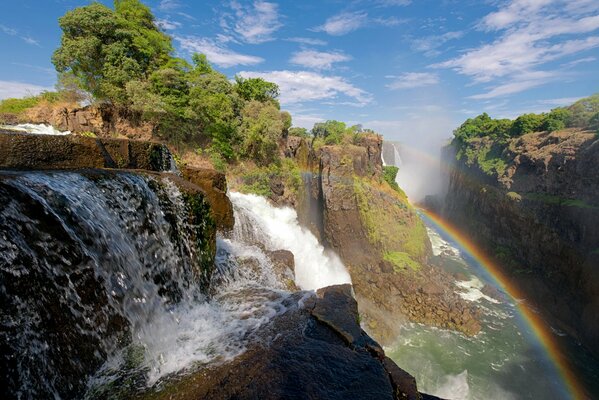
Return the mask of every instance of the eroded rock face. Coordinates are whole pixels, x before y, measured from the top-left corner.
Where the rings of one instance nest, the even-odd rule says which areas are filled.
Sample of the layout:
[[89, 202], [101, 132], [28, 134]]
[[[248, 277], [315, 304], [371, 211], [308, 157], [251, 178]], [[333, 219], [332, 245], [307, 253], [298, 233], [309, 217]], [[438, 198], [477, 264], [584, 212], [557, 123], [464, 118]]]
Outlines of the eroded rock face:
[[49, 124], [63, 131], [70, 131], [74, 133], [78, 133], [91, 132], [99, 136], [109, 137], [116, 134], [123, 135], [131, 139], [148, 140], [152, 140], [153, 126], [146, 122], [142, 122], [141, 116], [124, 109], [119, 109], [109, 105], [102, 105], [98, 106], [91, 106], [70, 108], [60, 107], [51, 107], [45, 106], [39, 107], [35, 107], [27, 111], [26, 116], [28, 122], [40, 124]]
[[596, 171], [599, 164], [599, 142], [594, 133], [570, 130], [560, 132], [528, 134], [510, 141], [502, 156], [508, 166], [502, 175], [487, 175], [476, 165], [467, 165], [465, 160], [455, 161], [456, 167], [452, 173], [444, 212], [446, 217], [468, 232], [473, 239], [497, 257], [504, 269], [539, 308], [545, 310], [545, 314], [554, 318], [553, 323], [578, 338], [595, 353], [599, 354], [599, 292], [599, 175]]
[[[428, 263], [431, 252], [431, 246], [423, 223], [405, 198], [381, 182], [382, 167], [381, 154], [382, 138], [376, 135], [368, 135], [360, 140], [357, 145], [325, 146], [313, 155], [312, 165], [318, 165], [318, 170], [305, 176], [306, 189], [304, 195], [309, 198], [299, 204], [313, 204], [317, 207], [297, 207], [300, 221], [318, 235], [322, 242], [336, 251], [349, 269], [356, 294], [362, 313], [362, 319], [369, 332], [381, 343], [390, 343], [397, 338], [401, 317], [411, 320], [460, 331], [470, 335], [476, 334], [480, 329], [477, 310], [454, 293], [453, 277]], [[320, 214], [313, 212], [312, 208], [319, 208]]]
[[211, 208], [217, 227], [223, 230], [229, 230], [233, 229], [234, 223], [234, 216], [232, 204], [227, 195], [227, 184], [225, 175], [212, 169], [204, 169], [188, 167], [181, 167], [181, 175], [187, 180], [203, 189], [211, 206]]
[[37, 170], [68, 169], [103, 168], [138, 169], [153, 171], [170, 171], [172, 158], [168, 148], [161, 144], [150, 142], [122, 139], [94, 138], [81, 136], [67, 135], [56, 136], [52, 135], [38, 135], [26, 133], [0, 133], [0, 169]]
[[302, 292], [291, 295], [287, 303], [288, 311], [279, 316], [258, 334], [263, 337], [271, 337], [268, 346], [255, 345], [234, 360], [219, 366], [210, 367], [172, 383], [167, 383], [161, 391], [139, 396], [143, 399], [203, 399], [208, 400], [241, 399], [292, 399], [374, 399], [379, 400], [390, 399], [422, 399], [422, 395], [418, 392], [414, 378], [398, 367], [384, 355], [382, 348], [361, 330], [357, 321], [358, 310], [349, 285], [340, 285], [319, 290], [316, 297], [305, 298], [306, 293]]

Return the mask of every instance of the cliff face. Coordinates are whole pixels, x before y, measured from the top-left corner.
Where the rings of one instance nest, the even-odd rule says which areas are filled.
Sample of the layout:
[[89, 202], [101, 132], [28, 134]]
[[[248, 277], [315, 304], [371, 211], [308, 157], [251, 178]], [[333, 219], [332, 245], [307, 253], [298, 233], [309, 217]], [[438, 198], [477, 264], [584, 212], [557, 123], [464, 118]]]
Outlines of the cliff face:
[[[444, 212], [447, 218], [466, 230], [502, 262], [506, 269], [536, 304], [559, 323], [561, 328], [576, 336], [594, 352], [599, 355], [599, 239], [599, 175], [596, 170], [599, 163], [599, 142], [594, 133], [568, 130], [554, 133], [534, 133], [510, 140], [497, 159], [502, 167], [489, 174], [489, 159], [481, 158], [470, 163], [467, 156], [455, 160], [455, 167], [452, 172]], [[480, 149], [493, 147], [496, 143], [480, 141], [467, 144], [461, 154], [480, 154]]]
[[428, 260], [431, 254], [431, 247], [424, 224], [403, 194], [392, 189], [382, 178], [382, 164], [381, 159], [382, 137], [368, 134], [354, 144], [327, 146], [311, 151], [310, 156], [312, 171], [304, 176], [305, 188], [299, 202], [298, 213], [301, 222], [308, 226], [331, 248], [338, 254], [349, 269], [364, 325], [377, 340], [390, 344], [397, 336], [401, 316], [409, 320], [461, 331], [467, 334], [476, 334], [481, 327], [476, 320], [477, 311], [454, 293], [453, 278], [438, 268], [429, 265]]

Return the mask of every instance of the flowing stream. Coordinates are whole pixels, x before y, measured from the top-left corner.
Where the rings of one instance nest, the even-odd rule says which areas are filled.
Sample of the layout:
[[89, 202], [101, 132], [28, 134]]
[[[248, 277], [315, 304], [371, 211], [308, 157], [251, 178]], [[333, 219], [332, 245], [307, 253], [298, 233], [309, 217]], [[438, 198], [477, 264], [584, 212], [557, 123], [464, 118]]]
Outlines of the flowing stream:
[[27, 172], [23, 173], [4, 172], [0, 178], [0, 286], [0, 327], [2, 376], [8, 377], [5, 395], [17, 398], [80, 398], [101, 399], [133, 392], [157, 384], [166, 378], [213, 363], [225, 362], [242, 353], [250, 342], [266, 339], [255, 336], [255, 332], [289, 307], [290, 294], [275, 273], [267, 250], [289, 249], [295, 253], [296, 281], [301, 288], [312, 289], [349, 281], [349, 276], [336, 256], [325, 251], [312, 234], [299, 226], [295, 212], [290, 209], [276, 209], [260, 197], [231, 193], [237, 224], [231, 236], [217, 238], [216, 267], [209, 290], [201, 289], [206, 263], [204, 226], [190, 224], [183, 193], [167, 178], [126, 173]]
[[[415, 376], [420, 390], [450, 400], [488, 399], [493, 400], [516, 399], [553, 399], [558, 400], [571, 398], [565, 389], [562, 377], [558, 375], [544, 347], [538, 342], [531, 329], [519, 315], [514, 301], [491, 282], [485, 282], [484, 274], [476, 261], [460, 251], [459, 246], [450, 238], [429, 225], [428, 230], [437, 264], [449, 271], [461, 275], [462, 281], [457, 281], [456, 290], [464, 299], [477, 303], [482, 312], [482, 331], [476, 337], [467, 337], [459, 333], [441, 330], [417, 324], [408, 324], [404, 326], [396, 344], [386, 350], [389, 356], [407, 371]], [[577, 369], [577, 378], [586, 386], [589, 393], [599, 393], [599, 369], [596, 361], [586, 354], [583, 349], [564, 334], [555, 329], [553, 339], [568, 351], [568, 357]], [[491, 286], [498, 295], [490, 296], [482, 292], [485, 283]]]

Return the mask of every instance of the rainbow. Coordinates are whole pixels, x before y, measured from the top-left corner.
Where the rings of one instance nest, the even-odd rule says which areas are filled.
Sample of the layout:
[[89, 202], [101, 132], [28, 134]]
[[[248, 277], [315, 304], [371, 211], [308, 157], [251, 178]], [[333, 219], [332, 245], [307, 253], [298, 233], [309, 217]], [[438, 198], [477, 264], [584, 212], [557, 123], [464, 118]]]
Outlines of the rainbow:
[[534, 335], [546, 351], [548, 356], [565, 384], [570, 399], [581, 400], [592, 399], [579, 382], [555, 340], [552, 333], [541, 317], [523, 302], [517, 300], [525, 298], [524, 294], [511, 282], [494, 261], [465, 235], [454, 226], [431, 211], [420, 209], [418, 210], [437, 228], [449, 236], [458, 243], [462, 250], [466, 252], [486, 270], [497, 284], [510, 296], [514, 299], [517, 309], [523, 320], [531, 329]]

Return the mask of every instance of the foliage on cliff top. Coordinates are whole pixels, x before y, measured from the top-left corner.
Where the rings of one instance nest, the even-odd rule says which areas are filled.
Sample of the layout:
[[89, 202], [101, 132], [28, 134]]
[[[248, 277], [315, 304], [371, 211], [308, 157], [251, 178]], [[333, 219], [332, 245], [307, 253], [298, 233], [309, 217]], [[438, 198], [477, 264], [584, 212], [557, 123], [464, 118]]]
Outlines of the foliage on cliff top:
[[[396, 261], [400, 260], [402, 265], [408, 265], [412, 269], [418, 269], [414, 267], [426, 259], [428, 251], [427, 245], [428, 237], [426, 229], [422, 221], [408, 202], [406, 198], [385, 186], [364, 178], [354, 177], [353, 188], [364, 228], [371, 244], [379, 249], [384, 257], [391, 258]], [[408, 258], [414, 263], [407, 263]]]
[[487, 137], [501, 141], [512, 137], [516, 137], [533, 132], [546, 131], [550, 132], [572, 127], [595, 130], [599, 129], [599, 93], [595, 95], [582, 99], [567, 107], [556, 108], [547, 113], [538, 114], [530, 113], [521, 115], [514, 120], [504, 119], [493, 119], [486, 112], [474, 118], [467, 119], [462, 125], [454, 130], [454, 142], [463, 143], [475, 138]]

